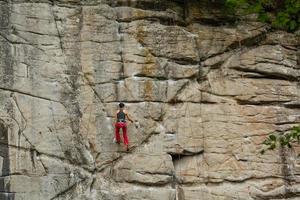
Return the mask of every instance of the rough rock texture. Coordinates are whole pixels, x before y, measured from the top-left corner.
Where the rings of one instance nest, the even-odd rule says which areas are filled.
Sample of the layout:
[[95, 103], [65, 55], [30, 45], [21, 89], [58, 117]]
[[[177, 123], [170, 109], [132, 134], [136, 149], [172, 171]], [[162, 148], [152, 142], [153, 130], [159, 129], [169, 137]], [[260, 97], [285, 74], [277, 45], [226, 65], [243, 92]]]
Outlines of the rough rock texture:
[[[300, 123], [300, 90], [299, 82], [300, 42], [296, 35], [280, 31], [271, 31], [266, 25], [251, 21], [232, 22], [223, 12], [219, 4], [208, 1], [200, 1], [112, 0], [0, 0], [0, 195], [0, 199], [21, 200], [49, 199], [160, 200], [169, 200], [296, 199], [300, 199], [300, 163], [296, 153], [299, 149], [287, 150], [283, 149], [260, 156], [261, 143], [269, 132], [287, 130], [294, 125]], [[119, 101], [125, 102], [133, 118], [139, 120], [138, 129], [129, 124], [129, 135], [132, 152], [125, 153], [123, 147], [113, 143], [113, 117]]]

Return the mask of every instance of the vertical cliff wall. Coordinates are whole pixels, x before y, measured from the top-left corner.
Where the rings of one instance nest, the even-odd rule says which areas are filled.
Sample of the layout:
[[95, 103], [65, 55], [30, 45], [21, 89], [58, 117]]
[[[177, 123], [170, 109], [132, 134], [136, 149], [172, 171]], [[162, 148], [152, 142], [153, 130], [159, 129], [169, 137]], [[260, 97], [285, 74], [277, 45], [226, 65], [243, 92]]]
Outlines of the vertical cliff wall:
[[[46, 199], [165, 200], [294, 199], [300, 199], [300, 166], [296, 151], [280, 149], [260, 156], [261, 143], [269, 132], [287, 130], [294, 125], [300, 123], [299, 64], [299, 39], [296, 35], [280, 31], [271, 31], [266, 25], [248, 20], [234, 22], [224, 13], [220, 4], [207, 1], [105, 0], [60, 0], [56, 1], [38, 0], [0, 0], [0, 193], [1, 199], [22, 200]], [[113, 143], [114, 132], [112, 119], [119, 101], [125, 102], [133, 118], [139, 121], [138, 129], [129, 124], [130, 152], [126, 154], [123, 147]]]

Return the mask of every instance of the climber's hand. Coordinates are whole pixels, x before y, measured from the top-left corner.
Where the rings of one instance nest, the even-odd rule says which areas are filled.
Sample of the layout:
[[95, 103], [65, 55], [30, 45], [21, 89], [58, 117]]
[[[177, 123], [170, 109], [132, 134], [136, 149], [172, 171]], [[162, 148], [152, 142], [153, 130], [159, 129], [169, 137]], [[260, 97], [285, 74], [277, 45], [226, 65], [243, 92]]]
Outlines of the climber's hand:
[[138, 121], [135, 121], [135, 128], [138, 128]]

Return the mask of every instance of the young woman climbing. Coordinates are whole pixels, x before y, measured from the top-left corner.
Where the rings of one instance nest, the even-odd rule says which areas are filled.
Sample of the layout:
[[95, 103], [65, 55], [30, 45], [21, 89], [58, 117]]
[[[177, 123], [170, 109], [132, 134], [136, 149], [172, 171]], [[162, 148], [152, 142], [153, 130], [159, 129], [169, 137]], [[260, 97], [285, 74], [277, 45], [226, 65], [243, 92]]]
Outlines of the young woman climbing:
[[126, 119], [128, 119], [132, 124], [133, 122], [133, 121], [126, 110], [125, 109], [125, 104], [123, 103], [119, 103], [119, 108], [116, 113], [115, 133], [115, 139], [116, 143], [120, 144], [120, 134], [119, 132], [121, 128], [122, 130], [123, 135], [123, 139], [126, 149], [126, 151], [129, 151], [129, 142], [127, 134], [127, 126]]

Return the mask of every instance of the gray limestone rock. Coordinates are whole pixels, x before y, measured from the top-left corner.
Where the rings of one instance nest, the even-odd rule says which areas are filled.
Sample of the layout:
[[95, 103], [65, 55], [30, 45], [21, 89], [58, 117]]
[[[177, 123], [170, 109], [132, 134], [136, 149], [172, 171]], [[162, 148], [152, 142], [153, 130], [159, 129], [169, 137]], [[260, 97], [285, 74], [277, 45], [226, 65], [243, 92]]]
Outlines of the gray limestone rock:
[[[61, 199], [92, 200], [96, 199], [111, 200], [171, 200], [292, 199], [299, 199], [300, 170], [299, 147], [295, 146], [293, 150], [281, 149], [260, 155], [259, 151], [267, 134], [276, 131], [284, 131], [300, 123], [300, 90], [299, 83], [300, 71], [299, 36], [281, 31], [270, 31], [265, 24], [246, 20], [232, 24], [232, 16], [226, 16], [218, 2], [203, 1], [109, 0], [62, 0], [52, 1], [22, 0], [0, 1], [0, 199], [20, 200]], [[134, 124], [128, 123], [128, 134], [130, 142], [130, 151], [126, 152], [123, 144], [114, 144], [114, 118], [120, 101], [125, 102], [127, 109], [134, 120]]]

